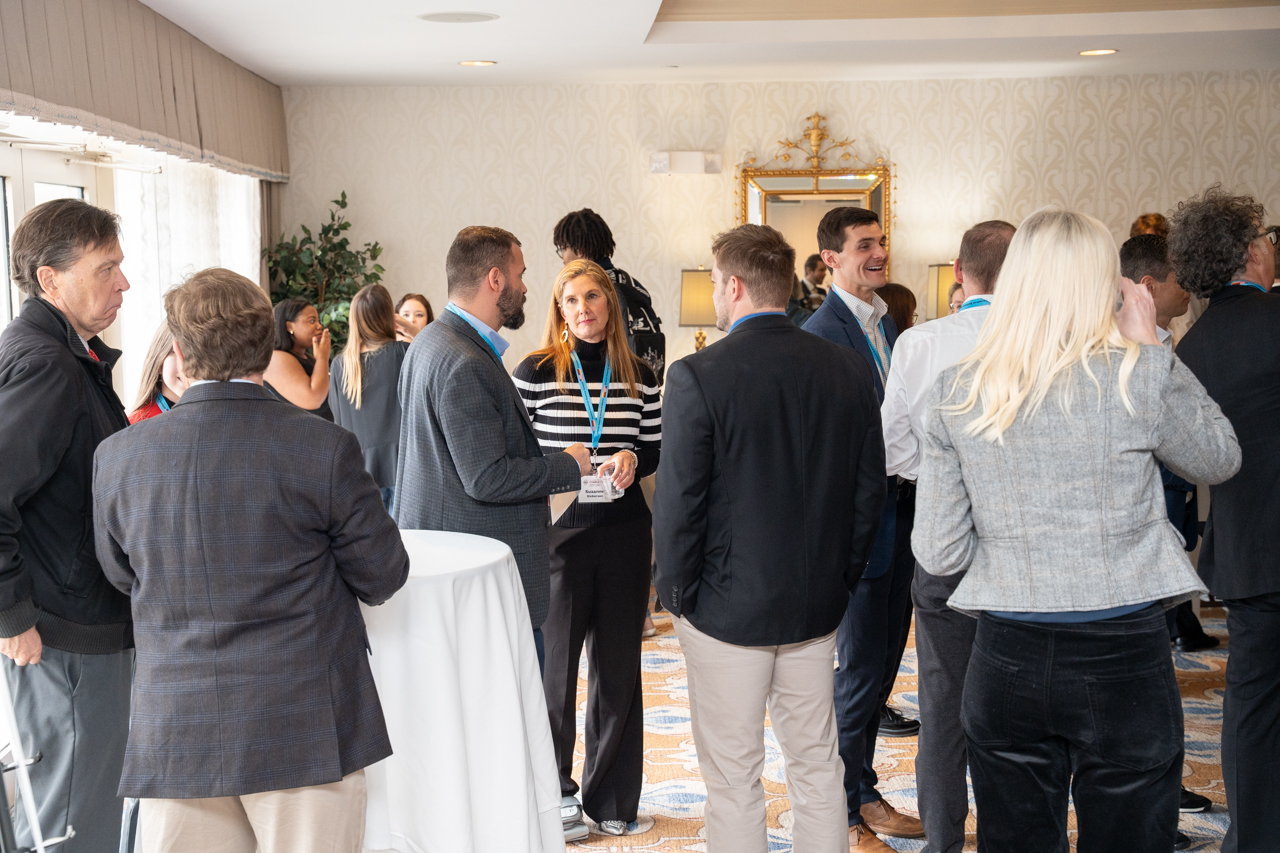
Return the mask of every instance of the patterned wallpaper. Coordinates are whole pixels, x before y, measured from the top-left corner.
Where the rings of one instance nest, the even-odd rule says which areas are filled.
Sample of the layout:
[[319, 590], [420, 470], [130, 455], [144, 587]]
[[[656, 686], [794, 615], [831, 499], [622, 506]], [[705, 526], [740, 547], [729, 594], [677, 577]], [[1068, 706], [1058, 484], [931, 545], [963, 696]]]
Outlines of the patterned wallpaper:
[[[966, 227], [989, 217], [1017, 222], [1043, 204], [1065, 205], [1099, 216], [1122, 242], [1138, 213], [1165, 210], [1214, 182], [1255, 194], [1280, 222], [1280, 71], [1133, 76], [883, 82], [414, 88], [294, 88], [284, 90], [292, 177], [283, 197], [287, 227], [321, 221], [329, 200], [346, 190], [354, 240], [380, 240], [391, 292], [423, 291], [439, 308], [445, 302], [444, 256], [453, 237], [463, 225], [484, 224], [506, 227], [522, 239], [528, 264], [529, 321], [513, 338], [509, 367], [537, 344], [558, 262], [551, 244], [552, 227], [563, 213], [588, 205], [606, 217], [619, 244], [614, 260], [648, 287], [665, 322], [669, 361], [692, 351], [694, 330], [677, 328], [680, 269], [708, 263], [712, 235], [735, 223], [733, 169], [749, 151], [767, 160], [779, 139], [795, 136], [814, 109], [825, 114], [832, 135], [856, 137], [856, 151], [868, 160], [880, 154], [897, 165], [892, 277], [923, 293], [928, 265], [953, 258]], [[654, 176], [648, 173], [649, 153], [660, 150], [719, 150], [727, 167], [722, 175]]]

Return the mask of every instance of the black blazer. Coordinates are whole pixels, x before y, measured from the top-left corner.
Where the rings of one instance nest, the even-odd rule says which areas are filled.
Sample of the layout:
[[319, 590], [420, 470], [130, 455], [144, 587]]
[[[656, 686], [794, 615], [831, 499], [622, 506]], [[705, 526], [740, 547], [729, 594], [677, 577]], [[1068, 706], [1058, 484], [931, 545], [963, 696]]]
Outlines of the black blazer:
[[105, 440], [96, 451], [93, 488], [97, 550], [106, 576], [120, 591], [131, 593], [137, 651], [130, 729], [119, 795], [154, 798], [200, 798], [230, 796], [330, 783], [392, 754], [367, 655], [366, 636], [359, 601], [379, 605], [406, 582], [410, 560], [351, 433], [271, 395], [256, 384], [219, 382], [190, 387], [170, 413], [142, 421]]
[[1243, 454], [1239, 473], [1221, 485], [1212, 486], [1209, 515], [1198, 563], [1199, 572], [1213, 594], [1227, 600], [1280, 592], [1280, 476], [1280, 296], [1241, 286], [1230, 286], [1211, 296], [1209, 306], [1178, 345], [1177, 356], [1190, 368], [1233, 425]]
[[885, 464], [879, 412], [869, 369], [857, 354], [795, 328], [783, 314], [748, 319], [723, 340], [669, 366], [665, 392], [663, 452], [656, 483], [654, 514], [658, 593], [667, 608], [718, 640], [744, 646], [791, 644], [810, 640], [835, 631], [845, 611], [850, 593], [864, 571], [885, 498]]

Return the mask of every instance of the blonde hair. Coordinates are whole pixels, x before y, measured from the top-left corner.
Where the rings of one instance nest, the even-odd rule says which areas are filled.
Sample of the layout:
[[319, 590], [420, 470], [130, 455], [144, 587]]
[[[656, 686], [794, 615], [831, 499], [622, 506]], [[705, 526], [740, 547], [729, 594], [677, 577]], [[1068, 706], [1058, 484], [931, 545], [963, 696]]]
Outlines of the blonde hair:
[[342, 386], [343, 393], [356, 409], [361, 409], [363, 384], [362, 351], [367, 346], [373, 351], [395, 340], [395, 313], [389, 292], [380, 283], [362, 287], [353, 297], [350, 304], [348, 339], [340, 357], [343, 365]]
[[[1141, 348], [1121, 335], [1115, 315], [1119, 286], [1119, 257], [1113, 237], [1102, 223], [1088, 215], [1046, 207], [1030, 215], [1014, 234], [996, 287], [998, 293], [974, 350], [964, 359], [951, 391], [953, 397], [961, 386], [967, 386], [967, 397], [948, 408], [963, 415], [981, 404], [981, 413], [966, 426], [966, 432], [997, 443], [1022, 411], [1028, 419], [1036, 414], [1058, 376], [1080, 366], [1095, 384], [1101, 401], [1101, 387], [1089, 364], [1093, 356], [1124, 352], [1118, 378], [1120, 399], [1131, 415], [1135, 412], [1127, 388]], [[1070, 387], [1065, 386], [1059, 400], [1064, 412], [1071, 410]]]
[[612, 282], [603, 268], [590, 260], [575, 260], [564, 266], [553, 285], [552, 299], [541, 347], [529, 355], [540, 357], [535, 365], [539, 367], [550, 359], [554, 365], [557, 384], [563, 387], [571, 380], [572, 355], [577, 339], [562, 317], [560, 304], [566, 284], [578, 278], [587, 277], [604, 292], [608, 306], [608, 317], [605, 340], [607, 356], [610, 362], [613, 377], [621, 381], [633, 396], [639, 396], [638, 388], [641, 376], [640, 361], [629, 348], [619, 300]]
[[163, 321], [157, 329], [146, 353], [138, 395], [130, 414], [134, 413], [151, 404], [162, 393], [164, 361], [173, 350], [174, 337], [167, 323]]

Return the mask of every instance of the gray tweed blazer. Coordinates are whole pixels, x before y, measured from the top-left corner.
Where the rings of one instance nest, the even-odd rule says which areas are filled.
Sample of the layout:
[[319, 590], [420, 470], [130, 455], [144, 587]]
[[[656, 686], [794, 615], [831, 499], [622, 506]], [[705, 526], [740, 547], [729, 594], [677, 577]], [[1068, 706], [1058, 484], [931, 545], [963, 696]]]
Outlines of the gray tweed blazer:
[[[1143, 346], [1128, 386], [1135, 413], [1128, 413], [1120, 398], [1117, 379], [1122, 356], [1096, 357], [1090, 365], [1102, 391], [1079, 367], [1061, 379], [1033, 418], [1019, 417], [997, 444], [965, 432], [964, 426], [976, 416], [942, 408], [961, 367], [946, 369], [934, 385], [927, 416], [912, 546], [920, 566], [936, 576], [968, 571], [948, 603], [956, 610], [1034, 612], [1088, 611], [1155, 601], [1170, 606], [1205, 590], [1183, 549], [1182, 537], [1168, 521], [1157, 459], [1190, 482], [1217, 484], [1236, 474], [1242, 455], [1232, 426], [1190, 371], [1163, 346]], [[1070, 414], [1064, 413], [1060, 401], [1064, 390], [1071, 392]]]
[[102, 442], [95, 455], [94, 508], [97, 553], [107, 579], [131, 596], [137, 652], [129, 735], [119, 795], [148, 798], [203, 798], [239, 795], [330, 783], [392, 754], [369, 662], [360, 601], [380, 605], [406, 582], [409, 559], [352, 434], [249, 383], [211, 383], [191, 387], [171, 412], [134, 425]]
[[511, 546], [520, 572], [533, 626], [540, 627], [549, 606], [548, 495], [580, 489], [579, 464], [565, 452], [544, 455], [514, 384], [491, 347], [465, 320], [446, 310], [414, 339], [401, 369], [399, 390], [403, 413], [394, 505], [395, 519], [400, 528], [464, 532], [497, 539]]

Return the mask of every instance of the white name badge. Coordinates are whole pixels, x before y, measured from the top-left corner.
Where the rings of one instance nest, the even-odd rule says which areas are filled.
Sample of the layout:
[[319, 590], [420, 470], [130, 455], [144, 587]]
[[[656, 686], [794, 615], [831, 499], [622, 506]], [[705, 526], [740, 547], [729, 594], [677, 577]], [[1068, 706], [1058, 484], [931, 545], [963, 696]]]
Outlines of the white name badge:
[[613, 485], [612, 478], [605, 476], [589, 475], [581, 477], [581, 486], [578, 499], [582, 503], [604, 503], [611, 502], [622, 496], [624, 492]]

